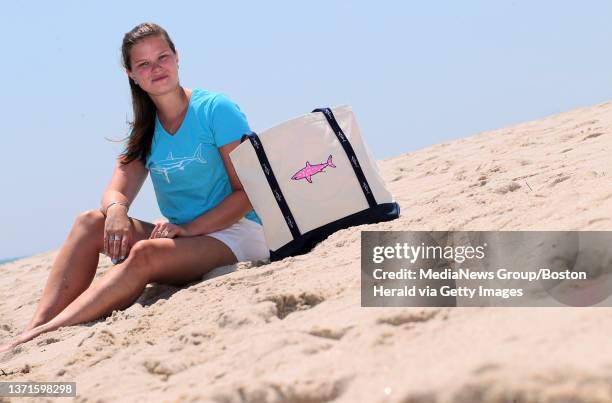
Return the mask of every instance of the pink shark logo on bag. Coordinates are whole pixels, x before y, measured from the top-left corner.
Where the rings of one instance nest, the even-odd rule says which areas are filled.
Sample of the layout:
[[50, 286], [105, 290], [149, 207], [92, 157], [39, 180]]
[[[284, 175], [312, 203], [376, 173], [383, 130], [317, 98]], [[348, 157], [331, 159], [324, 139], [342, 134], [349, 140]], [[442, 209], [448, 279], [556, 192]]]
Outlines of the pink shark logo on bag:
[[323, 169], [329, 166], [335, 168], [336, 168], [332, 161], [332, 155], [329, 155], [327, 162], [319, 164], [311, 165], [307, 160], [306, 166], [294, 174], [291, 179], [295, 180], [306, 179], [309, 183], [313, 183], [311, 177], [317, 173], [324, 172]]

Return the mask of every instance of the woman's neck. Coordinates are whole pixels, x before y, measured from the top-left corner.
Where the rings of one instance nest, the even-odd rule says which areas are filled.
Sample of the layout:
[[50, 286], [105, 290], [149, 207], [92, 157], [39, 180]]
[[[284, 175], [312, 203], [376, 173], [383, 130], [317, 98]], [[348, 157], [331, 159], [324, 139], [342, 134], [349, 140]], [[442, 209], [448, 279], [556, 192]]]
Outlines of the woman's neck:
[[173, 126], [183, 115], [189, 103], [190, 96], [192, 91], [178, 86], [176, 91], [157, 96], [152, 98], [156, 106], [158, 117], [163, 123], [167, 123], [169, 126]]

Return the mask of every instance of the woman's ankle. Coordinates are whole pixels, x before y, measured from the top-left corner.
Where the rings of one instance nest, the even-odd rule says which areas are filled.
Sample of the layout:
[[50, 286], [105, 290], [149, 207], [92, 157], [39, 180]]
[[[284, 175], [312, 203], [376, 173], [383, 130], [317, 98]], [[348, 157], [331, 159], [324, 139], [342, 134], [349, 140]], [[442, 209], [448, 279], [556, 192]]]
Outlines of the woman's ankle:
[[30, 330], [43, 324], [48, 322], [51, 319], [49, 318], [37, 318], [37, 319], [29, 321], [31, 322], [23, 329], [22, 333], [24, 333]]

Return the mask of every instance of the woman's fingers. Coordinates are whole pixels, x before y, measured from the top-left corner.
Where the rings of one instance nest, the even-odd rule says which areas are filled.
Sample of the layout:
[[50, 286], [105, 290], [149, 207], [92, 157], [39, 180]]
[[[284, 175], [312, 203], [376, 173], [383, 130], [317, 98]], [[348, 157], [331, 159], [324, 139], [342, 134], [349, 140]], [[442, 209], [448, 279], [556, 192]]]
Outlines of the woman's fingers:
[[157, 234], [157, 231], [160, 224], [155, 224], [155, 225], [150, 235], [149, 239], [153, 239], [156, 238]]
[[128, 251], [129, 238], [129, 234], [128, 233], [124, 233], [121, 243], [120, 253], [119, 260], [120, 262], [124, 260], [126, 258]]
[[164, 223], [159, 229], [158, 237], [160, 238], [164, 238], [167, 237], [168, 231], [168, 224], [166, 223]]
[[109, 233], [105, 230], [104, 235], [104, 244], [103, 251], [104, 255], [108, 256], [110, 255], [109, 250], [109, 237], [110, 237]]
[[114, 260], [114, 234], [110, 233], [109, 235], [108, 248], [108, 257], [112, 259], [110, 260]]
[[157, 225], [157, 226], [154, 238], [165, 238], [168, 232], [168, 223], [161, 223]]
[[164, 238], [172, 238], [177, 235], [178, 230], [176, 226], [169, 223], [166, 222], [162, 223], [156, 223], [150, 235], [149, 239]]
[[114, 237], [112, 255], [113, 263], [115, 263], [116, 264], [119, 259], [119, 255], [121, 246], [121, 235], [115, 233]]
[[176, 234], [176, 226], [168, 223], [164, 228], [162, 231], [162, 232], [161, 236], [165, 238], [173, 238]]
[[129, 251], [130, 234], [129, 229], [125, 231], [107, 232], [105, 230], [104, 241], [104, 254], [111, 258], [114, 264], [116, 264], [125, 259]]
[[176, 237], [176, 236], [178, 232], [178, 228], [175, 226], [170, 226], [172, 227], [168, 228], [166, 236], [168, 238], [172, 238]]

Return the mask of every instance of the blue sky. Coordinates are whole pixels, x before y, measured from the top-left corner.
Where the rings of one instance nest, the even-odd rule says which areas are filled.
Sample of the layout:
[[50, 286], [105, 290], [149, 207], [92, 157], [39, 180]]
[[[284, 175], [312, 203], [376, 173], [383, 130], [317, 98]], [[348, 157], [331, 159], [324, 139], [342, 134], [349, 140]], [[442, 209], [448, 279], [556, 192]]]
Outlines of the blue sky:
[[[2, 53], [3, 96], [0, 100], [3, 132], [0, 138], [4, 173], [1, 178], [0, 218], [3, 224], [0, 259], [60, 248], [78, 212], [97, 207], [122, 144], [105, 141], [105, 137], [120, 139], [126, 134], [131, 112], [128, 83], [119, 61], [122, 35], [140, 22], [153, 21], [167, 29], [180, 53], [181, 85], [224, 92], [240, 105], [256, 132], [318, 107], [351, 104], [368, 145], [378, 159], [385, 159], [445, 141], [612, 99], [612, 2], [552, 0], [526, 1], [324, 1], [292, 2], [270, 1], [185, 2], [135, 1], [83, 2], [58, 0], [52, 2], [4, 1], [0, 13], [0, 33], [4, 41]], [[131, 215], [148, 221], [160, 216], [149, 179], [132, 207]]]

